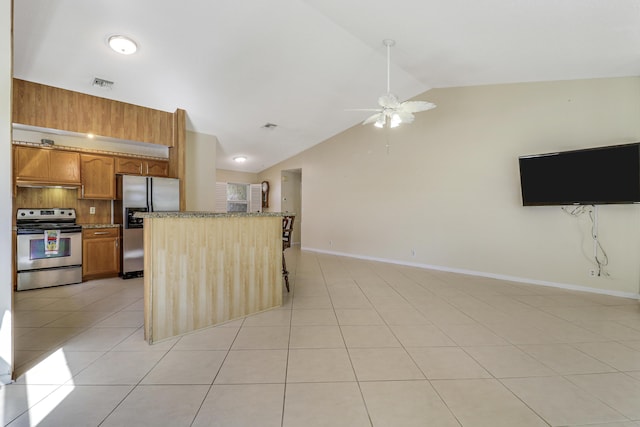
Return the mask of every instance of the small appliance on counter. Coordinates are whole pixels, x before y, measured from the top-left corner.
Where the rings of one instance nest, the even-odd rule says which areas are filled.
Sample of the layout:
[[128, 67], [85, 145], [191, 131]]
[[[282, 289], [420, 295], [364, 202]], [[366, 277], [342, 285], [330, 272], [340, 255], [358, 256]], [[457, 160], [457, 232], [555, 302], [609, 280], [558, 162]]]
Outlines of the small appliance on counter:
[[134, 217], [135, 212], [168, 212], [179, 211], [179, 179], [138, 176], [132, 175], [117, 175], [117, 183], [118, 199], [115, 204], [116, 222], [122, 224], [122, 278], [141, 277], [144, 269], [143, 219]]
[[78, 283], [82, 283], [82, 227], [76, 223], [76, 210], [71, 208], [18, 209], [16, 218], [17, 234], [16, 255], [17, 287], [18, 291]]

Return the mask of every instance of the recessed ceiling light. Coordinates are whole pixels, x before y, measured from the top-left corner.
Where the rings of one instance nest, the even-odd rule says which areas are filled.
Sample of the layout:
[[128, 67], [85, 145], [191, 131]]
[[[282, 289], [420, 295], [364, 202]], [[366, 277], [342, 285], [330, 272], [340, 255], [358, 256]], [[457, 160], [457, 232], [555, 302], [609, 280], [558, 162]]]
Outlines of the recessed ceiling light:
[[244, 163], [247, 159], [247, 157], [245, 156], [235, 156], [237, 157], [233, 157], [233, 160], [238, 163]]
[[135, 53], [137, 49], [137, 44], [131, 39], [127, 37], [120, 35], [116, 35], [109, 37], [108, 42], [109, 46], [115, 51], [121, 54], [128, 55]]

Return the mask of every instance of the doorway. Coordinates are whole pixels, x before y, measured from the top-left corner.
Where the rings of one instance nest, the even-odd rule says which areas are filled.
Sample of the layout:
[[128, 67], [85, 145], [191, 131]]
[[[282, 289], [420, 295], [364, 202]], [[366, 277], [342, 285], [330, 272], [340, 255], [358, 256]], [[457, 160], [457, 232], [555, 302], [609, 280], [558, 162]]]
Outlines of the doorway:
[[302, 169], [293, 169], [289, 170], [281, 170], [281, 212], [292, 212], [296, 214], [294, 225], [292, 245], [301, 245], [301, 226], [303, 218], [302, 215], [301, 191], [302, 185]]

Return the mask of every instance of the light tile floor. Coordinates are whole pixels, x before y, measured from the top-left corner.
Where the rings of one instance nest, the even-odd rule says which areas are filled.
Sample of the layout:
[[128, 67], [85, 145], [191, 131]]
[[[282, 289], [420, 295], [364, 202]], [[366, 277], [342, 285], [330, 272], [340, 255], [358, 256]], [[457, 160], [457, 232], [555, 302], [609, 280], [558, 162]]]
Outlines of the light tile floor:
[[19, 377], [14, 384], [0, 388], [0, 418], [5, 426], [284, 426], [401, 426], [575, 426], [640, 427], [640, 308], [639, 301], [311, 253], [294, 248], [286, 250], [292, 287], [280, 308], [150, 346], [143, 341], [142, 279], [111, 279], [15, 294], [15, 346]]

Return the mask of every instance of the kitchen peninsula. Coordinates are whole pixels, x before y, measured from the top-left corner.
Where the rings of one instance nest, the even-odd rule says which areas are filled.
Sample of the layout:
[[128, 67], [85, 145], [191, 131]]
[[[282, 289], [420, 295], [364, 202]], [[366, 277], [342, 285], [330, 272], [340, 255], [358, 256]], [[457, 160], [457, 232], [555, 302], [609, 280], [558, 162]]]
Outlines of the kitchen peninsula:
[[144, 218], [144, 285], [145, 339], [152, 343], [279, 306], [282, 302], [282, 213], [222, 213], [200, 212], [160, 212], [140, 213], [134, 216]]

